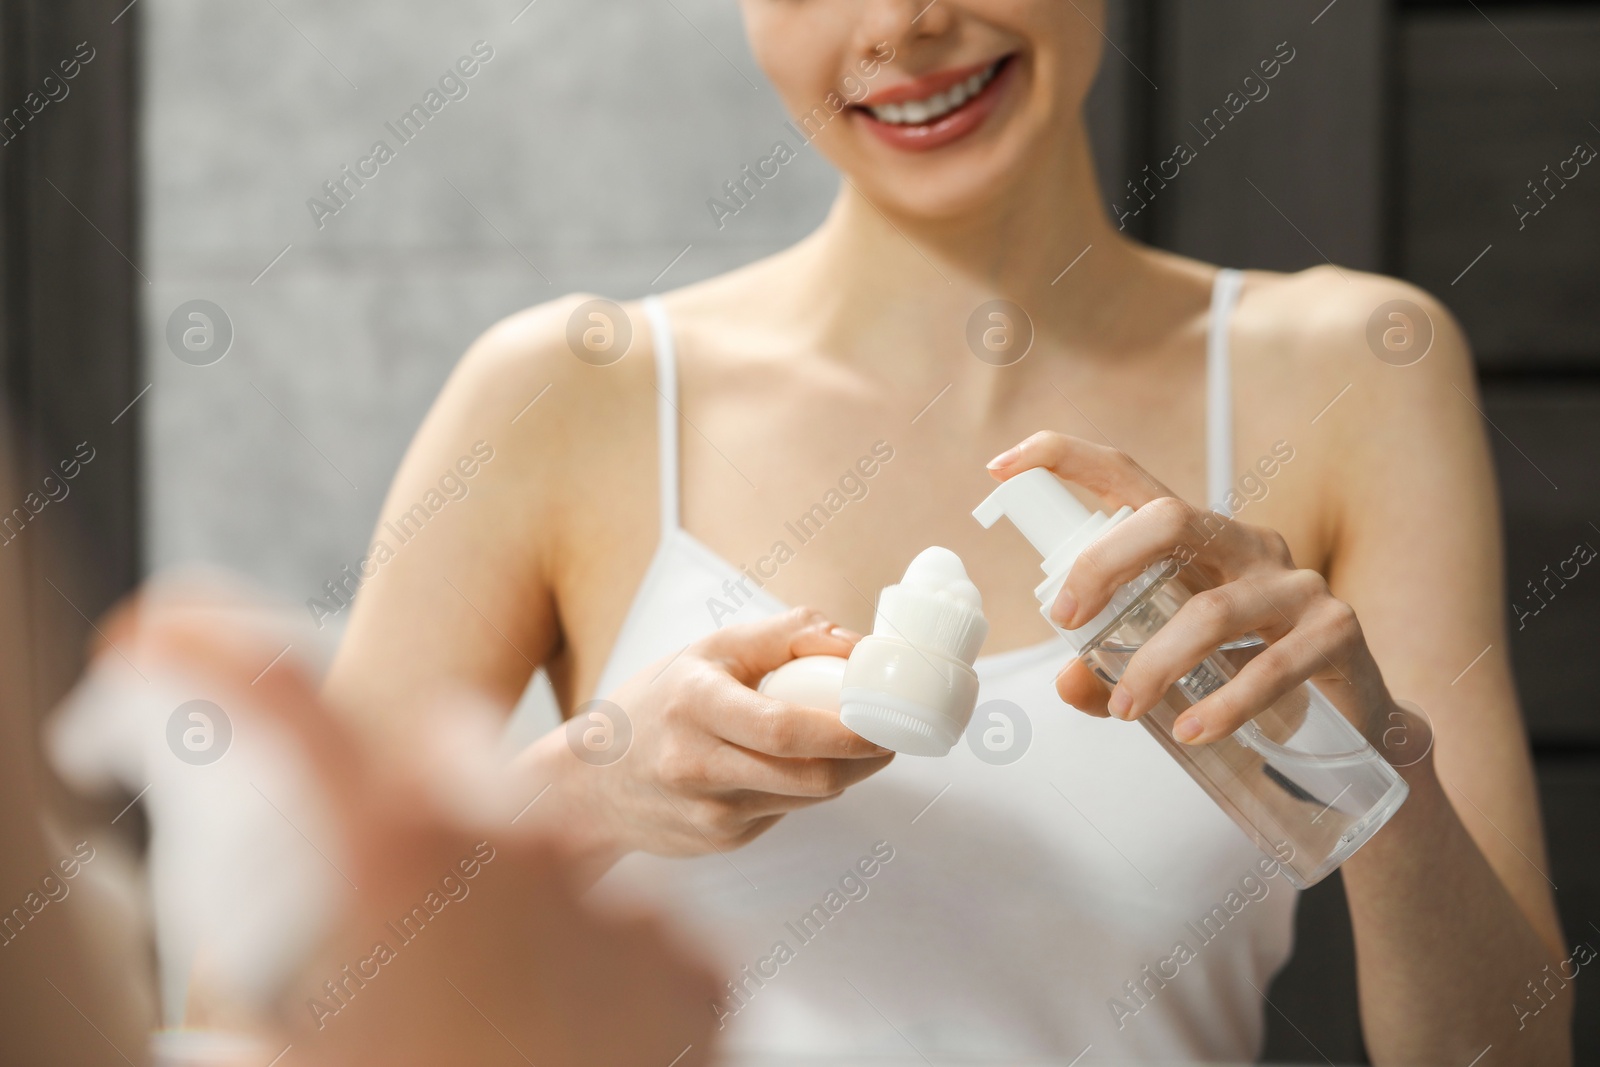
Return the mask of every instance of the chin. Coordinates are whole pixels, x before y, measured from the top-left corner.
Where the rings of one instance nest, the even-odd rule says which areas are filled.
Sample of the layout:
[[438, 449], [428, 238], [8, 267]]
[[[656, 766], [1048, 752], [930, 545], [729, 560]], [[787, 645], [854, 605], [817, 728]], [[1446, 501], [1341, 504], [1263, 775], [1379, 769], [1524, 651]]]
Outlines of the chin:
[[869, 96], [849, 108], [829, 154], [853, 184], [879, 209], [895, 214], [932, 220], [950, 220], [982, 213], [984, 207], [1004, 200], [1040, 156], [1054, 124], [1052, 102], [1031, 54], [1015, 50], [991, 59], [935, 72]]

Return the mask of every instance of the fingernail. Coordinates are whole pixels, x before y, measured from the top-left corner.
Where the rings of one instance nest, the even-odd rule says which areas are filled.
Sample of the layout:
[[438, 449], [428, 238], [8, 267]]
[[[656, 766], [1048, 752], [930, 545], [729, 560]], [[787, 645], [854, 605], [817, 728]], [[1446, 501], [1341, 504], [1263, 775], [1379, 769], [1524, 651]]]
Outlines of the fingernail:
[[1077, 609], [1076, 599], [1064, 589], [1057, 596], [1052, 614], [1054, 619], [1061, 625], [1069, 628]]
[[1015, 462], [1020, 455], [1020, 448], [1012, 447], [989, 461], [986, 466], [988, 470], [997, 470]]
[[1174, 736], [1181, 742], [1188, 743], [1194, 741], [1202, 733], [1203, 727], [1197, 716], [1190, 715], [1181, 717], [1175, 722], [1173, 729]]
[[1119, 719], [1126, 719], [1132, 705], [1132, 699], [1130, 693], [1118, 687], [1111, 693], [1107, 706], [1110, 714]]

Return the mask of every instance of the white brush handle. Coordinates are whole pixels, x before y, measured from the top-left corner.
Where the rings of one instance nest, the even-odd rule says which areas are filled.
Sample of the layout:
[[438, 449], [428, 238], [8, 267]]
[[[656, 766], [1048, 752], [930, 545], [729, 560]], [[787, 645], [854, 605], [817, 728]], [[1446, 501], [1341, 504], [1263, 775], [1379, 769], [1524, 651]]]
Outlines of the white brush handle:
[[758, 688], [764, 694], [785, 702], [837, 712], [840, 706], [840, 694], [847, 660], [841, 657], [817, 655], [797, 658], [771, 672], [763, 679]]

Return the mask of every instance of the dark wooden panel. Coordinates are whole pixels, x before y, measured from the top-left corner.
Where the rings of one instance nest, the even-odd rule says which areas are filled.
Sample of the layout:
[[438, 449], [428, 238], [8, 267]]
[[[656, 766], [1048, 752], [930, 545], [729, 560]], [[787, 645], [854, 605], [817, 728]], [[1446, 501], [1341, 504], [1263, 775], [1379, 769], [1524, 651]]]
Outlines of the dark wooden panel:
[[1341, 875], [1336, 874], [1301, 894], [1296, 917], [1294, 957], [1268, 989], [1267, 1036], [1262, 1060], [1277, 1063], [1331, 1063], [1353, 1065], [1367, 1063], [1360, 1027], [1353, 937]]
[[[90, 624], [139, 575], [137, 413], [112, 421], [137, 393], [136, 294], [144, 283], [124, 255], [137, 259], [134, 119], [134, 10], [113, 21], [121, 4], [72, 0], [0, 0], [0, 291], [0, 366], [6, 412], [0, 423], [17, 429], [16, 451], [0, 448], [16, 470], [0, 481], [0, 516], [14, 519], [4, 535], [8, 622], [24, 633], [6, 633], [6, 739], [27, 744], [35, 738], [34, 720], [56, 702], [80, 671]], [[0, 962], [9, 1018], [28, 1020], [0, 1038], [0, 1061], [43, 1065], [124, 1062], [106, 1034], [126, 1044], [151, 1022], [131, 1017], [133, 1002], [94, 988], [91, 976], [126, 990], [140, 983], [115, 970], [114, 954], [133, 948], [141, 964], [151, 952], [137, 931], [95, 941], [99, 959], [74, 959], [62, 926], [40, 933], [59, 947], [45, 968], [29, 958], [42, 944]], [[24, 748], [7, 767], [14, 787], [23, 776], [56, 826], [136, 837], [139, 817], [136, 813], [105, 830], [123, 801], [83, 802], [63, 796], [35, 751]], [[72, 479], [62, 479], [61, 461], [78, 462]], [[112, 922], [112, 915], [79, 915], [92, 925]], [[78, 442], [94, 453], [83, 466]], [[98, 912], [93, 898], [79, 905]]]
[[[1344, 0], [1330, 7], [1325, 0], [1214, 0], [1206, 3], [1160, 0], [1155, 6], [1154, 138], [1141, 165], [1171, 158], [1176, 145], [1189, 145], [1195, 156], [1149, 201], [1154, 243], [1188, 255], [1233, 266], [1293, 270], [1330, 260], [1361, 269], [1378, 269], [1384, 264], [1385, 115], [1388, 6], [1379, 0]], [[1276, 60], [1275, 53], [1294, 57], [1269, 81], [1263, 79], [1259, 64]], [[1127, 176], [1106, 192], [1116, 201], [1128, 201]], [[1252, 92], [1261, 99], [1239, 105]]]
[[[1145, 163], [1145, 144], [1149, 137], [1150, 99], [1153, 86], [1148, 78], [1151, 65], [1150, 48], [1150, 0], [1107, 0], [1105, 18], [1096, 27], [1105, 37], [1103, 59], [1085, 108], [1100, 185], [1109, 197]], [[1143, 237], [1147, 231], [1141, 223], [1129, 228], [1134, 235]]]
[[1600, 626], [1600, 557], [1588, 564], [1568, 563], [1579, 544], [1600, 548], [1600, 382], [1520, 382], [1514, 379], [1486, 383], [1484, 405], [1503, 499], [1506, 533], [1506, 580], [1511, 649], [1519, 691], [1534, 740], [1543, 744], [1600, 743], [1600, 656], [1595, 656]]
[[[147, 283], [138, 270], [135, 116], [137, 7], [113, 21], [120, 6], [85, 0], [6, 0], [0, 7], [0, 230], [0, 352], [6, 396], [22, 438], [17, 457], [22, 492], [46, 498], [45, 475], [55, 474], [60, 492], [60, 464], [92, 451], [94, 459], [1, 550], [28, 554], [33, 577], [30, 608], [37, 645], [31, 666], [36, 712], [56, 701], [78, 672], [89, 627], [84, 616], [96, 616], [135, 582], [139, 574], [138, 411], [117, 417], [143, 388], [137, 352], [137, 296]], [[25, 504], [25, 499], [0, 501], [0, 515]]]
[[1402, 32], [1404, 133], [1402, 137], [1404, 230], [1400, 263], [1404, 275], [1441, 296], [1462, 320], [1484, 366], [1502, 368], [1524, 365], [1600, 365], [1600, 257], [1594, 244], [1600, 231], [1600, 159], [1580, 167], [1564, 189], [1553, 179], [1547, 205], [1536, 215], [1521, 219], [1513, 204], [1537, 205], [1527, 185], [1561, 167], [1581, 141], [1600, 150], [1600, 33], [1600, 9], [1493, 10], [1492, 19], [1471, 9], [1408, 16]]
[[[1600, 949], [1600, 855], [1595, 846], [1595, 825], [1600, 816], [1600, 756], [1552, 756], [1539, 761], [1541, 799], [1551, 860], [1550, 878], [1556, 887], [1556, 900], [1561, 913], [1568, 953], [1581, 941]], [[1575, 997], [1575, 1064], [1600, 1064], [1600, 996], [1593, 984], [1580, 981], [1570, 984], [1565, 992]], [[1528, 1025], [1539, 1023], [1536, 1017]]]

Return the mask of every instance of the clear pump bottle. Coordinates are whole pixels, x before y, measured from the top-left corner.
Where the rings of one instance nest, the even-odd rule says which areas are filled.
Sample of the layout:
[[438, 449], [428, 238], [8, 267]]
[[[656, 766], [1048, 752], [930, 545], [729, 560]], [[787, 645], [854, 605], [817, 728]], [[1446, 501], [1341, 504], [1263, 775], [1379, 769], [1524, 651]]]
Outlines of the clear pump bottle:
[[[1321, 880], [1370, 839], [1403, 803], [1409, 791], [1405, 782], [1338, 710], [1309, 682], [1290, 692], [1229, 737], [1202, 746], [1177, 742], [1171, 729], [1180, 712], [1225, 684], [1263, 645], [1259, 636], [1249, 635], [1216, 650], [1170, 688], [1162, 700], [1139, 720], [1149, 732], [1263, 852], [1278, 860], [1291, 883], [1303, 889]], [[1110, 517], [1083, 507], [1050, 471], [1038, 468], [1016, 475], [997, 488], [972, 514], [987, 528], [1007, 517], [1042, 556], [1046, 578], [1034, 591], [1046, 619], [1073, 563], [1084, 548], [1133, 512], [1126, 506]], [[1193, 595], [1175, 576], [1175, 565], [1164, 560], [1120, 588], [1105, 609], [1090, 622], [1072, 630], [1055, 627], [1101, 679], [1115, 685], [1135, 652]]]

